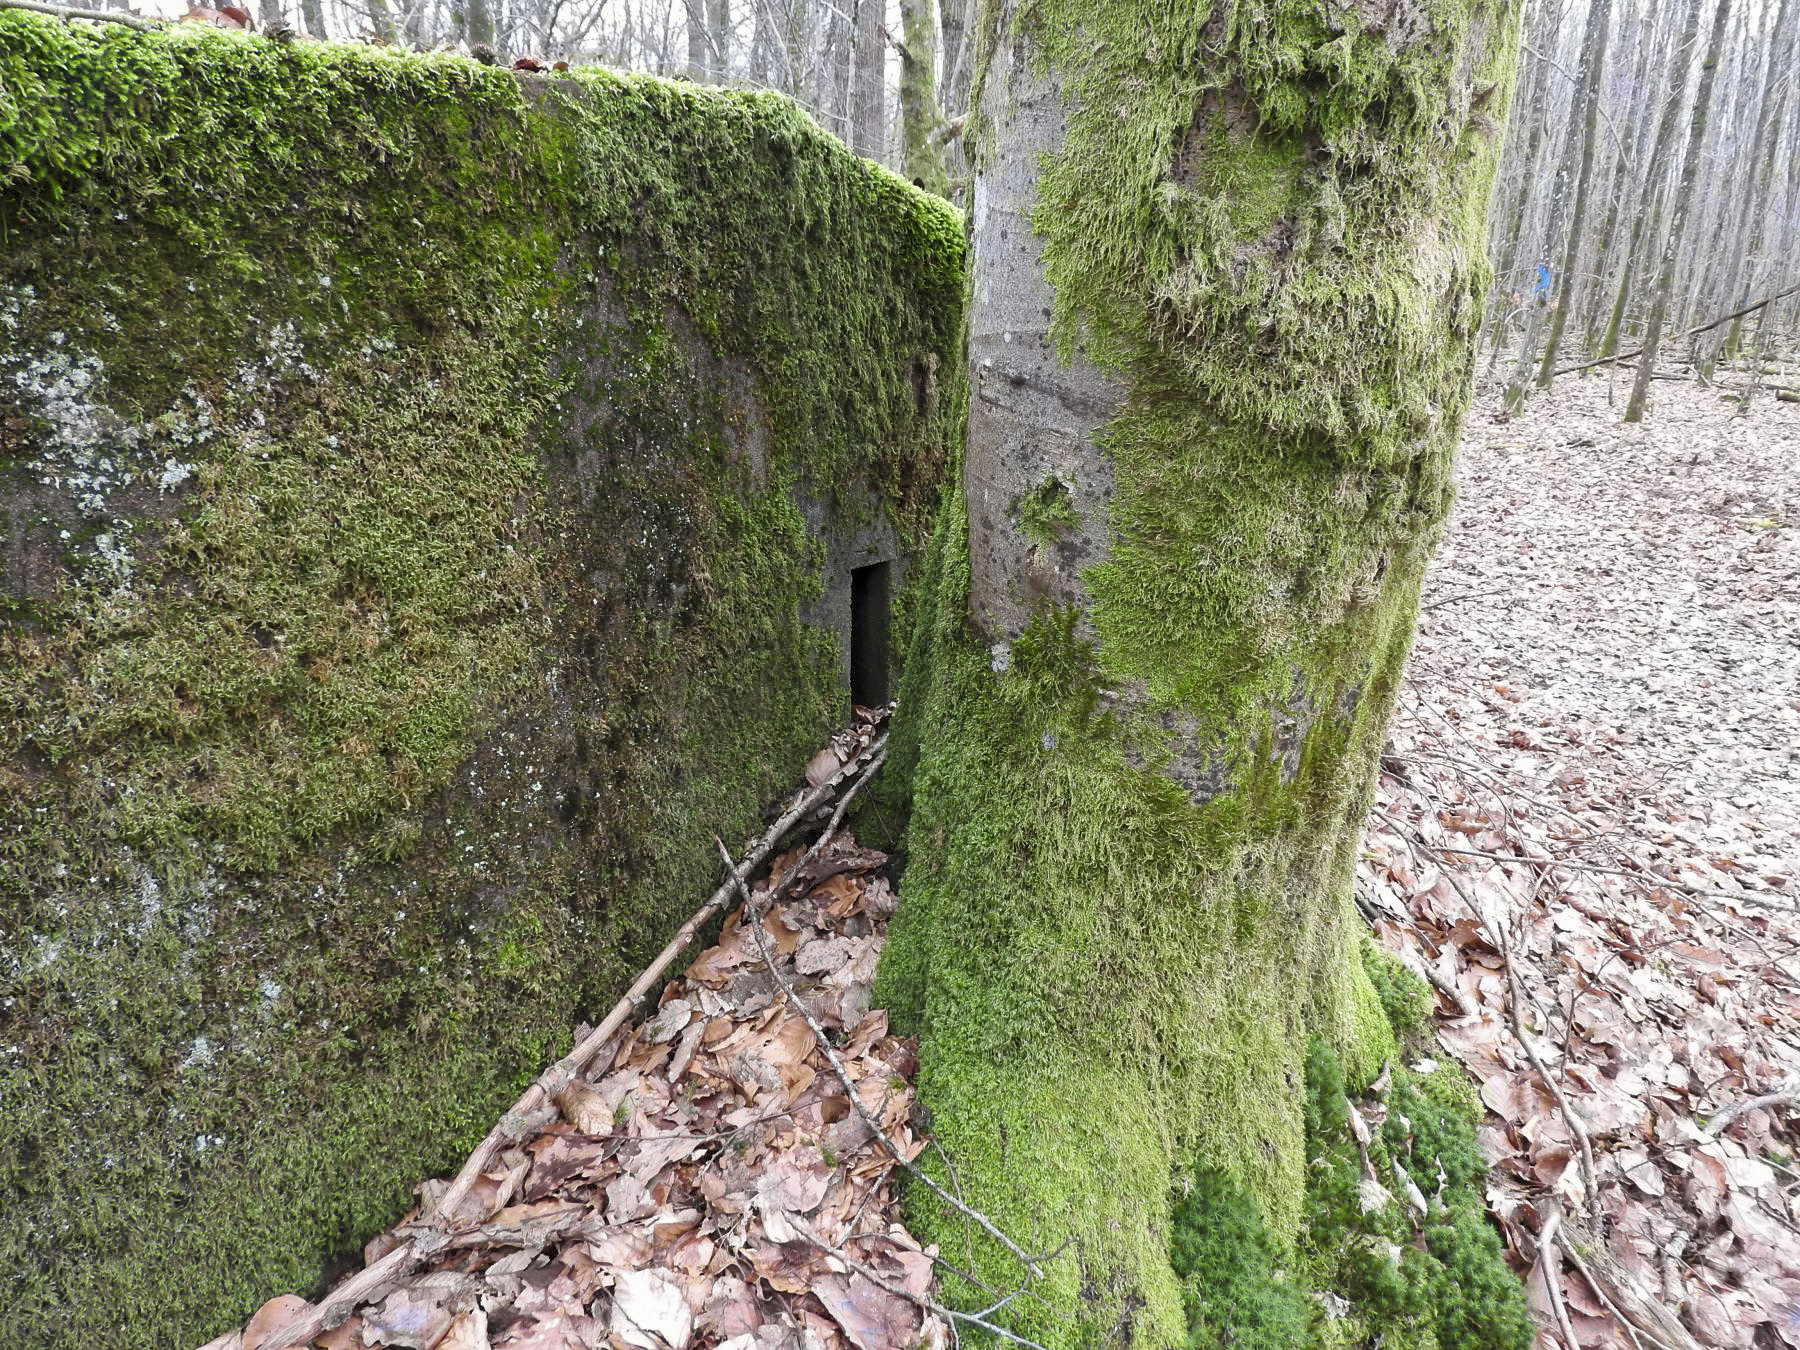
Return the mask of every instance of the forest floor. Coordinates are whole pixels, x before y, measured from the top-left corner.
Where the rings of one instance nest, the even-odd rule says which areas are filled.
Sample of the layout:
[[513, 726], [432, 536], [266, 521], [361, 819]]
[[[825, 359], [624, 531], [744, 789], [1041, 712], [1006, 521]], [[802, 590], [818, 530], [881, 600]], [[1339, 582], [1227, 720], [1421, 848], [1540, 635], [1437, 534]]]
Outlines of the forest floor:
[[[1467, 425], [1460, 501], [1433, 571], [1368, 830], [1357, 901], [1379, 937], [1438, 988], [1438, 1042], [1476, 1076], [1491, 1113], [1481, 1135], [1494, 1167], [1488, 1198], [1540, 1317], [1542, 1350], [1691, 1350], [1698, 1345], [1800, 1350], [1800, 469], [1800, 407], [1768, 404], [1739, 420], [1713, 391], [1659, 386], [1653, 422], [1622, 428], [1600, 382], [1569, 382], [1508, 422], [1481, 405]], [[934, 1302], [933, 1264], [897, 1221], [895, 1174], [923, 1149], [910, 1087], [917, 1054], [868, 1003], [893, 894], [888, 859], [840, 834], [774, 858], [713, 945], [664, 986], [648, 1021], [615, 1034], [486, 1160], [463, 1197], [441, 1180], [420, 1185], [420, 1209], [367, 1246], [367, 1268], [318, 1305], [283, 1296], [207, 1350], [270, 1350], [310, 1317], [330, 1348], [433, 1345], [438, 1350], [556, 1350], [583, 1345], [855, 1350], [952, 1343], [966, 1317]], [[862, 724], [814, 764], [810, 780], [873, 772], [876, 727]]]
[[1478, 1077], [1492, 1115], [1482, 1137], [1496, 1169], [1489, 1199], [1551, 1336], [1568, 1347], [1685, 1350], [1685, 1345], [1800, 1347], [1800, 627], [1800, 407], [1764, 399], [1743, 419], [1717, 390], [1659, 382], [1648, 423], [1624, 427], [1602, 380], [1567, 380], [1509, 421], [1485, 398], [1466, 425], [1459, 504], [1433, 569], [1367, 837], [1358, 899], [1382, 938], [1439, 987], [1440, 1042]]

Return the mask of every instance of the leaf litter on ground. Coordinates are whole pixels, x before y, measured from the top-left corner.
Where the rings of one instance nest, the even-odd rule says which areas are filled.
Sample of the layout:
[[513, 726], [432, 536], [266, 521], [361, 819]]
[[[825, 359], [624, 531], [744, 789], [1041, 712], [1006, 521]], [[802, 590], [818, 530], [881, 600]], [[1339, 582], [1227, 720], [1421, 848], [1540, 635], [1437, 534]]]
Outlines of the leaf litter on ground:
[[[450, 1234], [427, 1265], [311, 1343], [329, 1350], [566, 1350], [603, 1346], [621, 1350], [928, 1350], [950, 1344], [945, 1321], [926, 1307], [935, 1253], [921, 1249], [896, 1218], [895, 1160], [854, 1109], [808, 1023], [769, 971], [741, 906], [726, 918], [719, 939], [665, 985], [653, 1012], [555, 1097], [559, 1120], [496, 1158], [458, 1208]], [[840, 832], [804, 866], [783, 896], [770, 889], [806, 851], [798, 846], [771, 859], [751, 893], [784, 981], [834, 1044], [866, 1110], [909, 1161], [925, 1147], [914, 1123], [915, 1044], [889, 1032], [886, 1012], [869, 1007], [876, 964], [896, 900], [885, 855]], [[368, 1267], [397, 1248], [449, 1187], [439, 1179], [417, 1187], [419, 1206], [364, 1249]], [[288, 1295], [265, 1306], [231, 1345], [257, 1350], [265, 1335], [309, 1305]], [[808, 773], [815, 788], [848, 759], [842, 746], [831, 768]]]
[[[1474, 1075], [1490, 1114], [1481, 1136], [1494, 1170], [1489, 1199], [1540, 1316], [1542, 1345], [1677, 1350], [1684, 1335], [1705, 1346], [1800, 1349], [1800, 589], [1800, 406], [1766, 403], [1743, 419], [1714, 390], [1660, 386], [1650, 422], [1625, 428], [1597, 380], [1564, 382], [1508, 422], [1479, 406], [1466, 428], [1459, 502], [1430, 578], [1365, 841], [1358, 896], [1380, 939], [1439, 989], [1438, 1042]], [[1577, 1133], [1512, 1031], [1513, 1013], [1592, 1143], [1597, 1197], [1588, 1197]], [[1557, 1269], [1540, 1269], [1540, 1238], [1553, 1212], [1566, 1216], [1574, 1233], [1548, 1245]], [[1548, 1281], [1561, 1292], [1569, 1333], [1558, 1330]]]

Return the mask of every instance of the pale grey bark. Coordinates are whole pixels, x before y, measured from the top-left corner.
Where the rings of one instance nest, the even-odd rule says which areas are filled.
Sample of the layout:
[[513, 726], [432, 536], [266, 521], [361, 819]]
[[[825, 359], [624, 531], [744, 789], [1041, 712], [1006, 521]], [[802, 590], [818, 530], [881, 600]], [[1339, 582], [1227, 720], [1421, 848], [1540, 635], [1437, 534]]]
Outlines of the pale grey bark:
[[[1668, 231], [1638, 369], [1625, 415], [1627, 423], [1641, 420], [1645, 410], [1669, 300], [1674, 282], [1674, 267], [1691, 209], [1693, 186], [1696, 179], [1717, 66], [1733, 0], [1718, 0], [1712, 33], [1701, 71], [1700, 83], [1690, 121], [1688, 142], [1680, 180], [1674, 195]], [[1690, 29], [1697, 33], [1700, 4], [1694, 0]]]
[[[1093, 433], [1116, 412], [1122, 395], [1118, 385], [1078, 353], [1067, 366], [1060, 361], [1048, 334], [1054, 298], [1042, 265], [1042, 241], [1030, 223], [1042, 157], [1060, 148], [1066, 133], [1065, 103], [1049, 72], [1034, 68], [1022, 39], [997, 44], [983, 78], [983, 164], [973, 183], [969, 369], [970, 397], [964, 475], [969, 528], [971, 618], [989, 643], [1006, 644], [1019, 635], [1039, 600], [1085, 606], [1079, 571], [1104, 555], [1106, 508], [1113, 487], [1110, 465], [1094, 444]], [[1029, 536], [1013, 519], [1027, 493], [1057, 482], [1081, 524], [1051, 546]]]
[[1583, 46], [1583, 86], [1578, 92], [1581, 122], [1577, 129], [1579, 162], [1567, 235], [1558, 276], [1552, 278], [1556, 296], [1550, 329], [1536, 383], [1543, 387], [1549, 384], [1575, 292], [1577, 263], [1585, 230], [1599, 125], [1599, 116], [1611, 6], [1611, 0], [1591, 0]]
[[884, 0], [856, 0], [855, 19], [854, 76], [851, 115], [851, 144], [858, 154], [878, 160], [884, 158], [886, 120], [885, 77], [886, 57]]

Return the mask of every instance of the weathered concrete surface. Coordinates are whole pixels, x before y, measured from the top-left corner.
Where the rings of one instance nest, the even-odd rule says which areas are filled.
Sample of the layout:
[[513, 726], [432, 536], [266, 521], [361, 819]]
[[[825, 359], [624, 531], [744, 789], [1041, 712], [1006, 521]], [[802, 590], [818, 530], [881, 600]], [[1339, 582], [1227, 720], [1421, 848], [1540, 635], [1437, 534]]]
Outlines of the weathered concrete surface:
[[411, 1181], [454, 1163], [582, 1016], [596, 1017], [713, 883], [712, 834], [741, 839], [845, 708], [849, 569], [880, 557], [904, 568], [933, 509], [957, 400], [936, 387], [962, 369], [962, 229], [953, 211], [847, 153], [781, 100], [600, 75], [527, 81], [464, 61], [193, 32], [91, 31], [11, 12], [0, 17], [0, 586], [0, 1265], [15, 1274], [0, 1318], [3, 1345], [172, 1346], [200, 1342], [276, 1291], [312, 1287], [406, 1206]]

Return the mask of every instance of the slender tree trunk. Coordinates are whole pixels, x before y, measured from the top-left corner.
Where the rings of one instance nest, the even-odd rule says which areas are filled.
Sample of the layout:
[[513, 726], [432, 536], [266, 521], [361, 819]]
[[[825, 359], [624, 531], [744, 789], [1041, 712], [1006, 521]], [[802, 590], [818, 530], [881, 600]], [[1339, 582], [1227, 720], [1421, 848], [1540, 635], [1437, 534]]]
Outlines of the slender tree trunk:
[[769, 0], [751, 0], [754, 6], [752, 22], [752, 34], [749, 58], [749, 79], [751, 84], [760, 87], [768, 87], [771, 83], [772, 46], [774, 39], [769, 22]]
[[1583, 43], [1583, 77], [1577, 100], [1581, 117], [1579, 157], [1574, 200], [1559, 275], [1555, 280], [1557, 292], [1552, 320], [1537, 378], [1539, 387], [1547, 387], [1551, 381], [1557, 355], [1577, 286], [1577, 263], [1586, 223], [1599, 123], [1611, 0], [1591, 0]]
[[310, 36], [322, 40], [329, 39], [329, 32], [327, 28], [323, 4], [323, 0], [302, 0], [302, 15], [306, 29]]
[[820, 104], [831, 130], [848, 142], [854, 140], [850, 119], [850, 93], [854, 60], [854, 31], [851, 23], [840, 13], [832, 13], [826, 20], [826, 35], [822, 59]]
[[902, 28], [900, 91], [902, 143], [902, 173], [927, 190], [944, 196], [950, 190], [938, 134], [942, 126], [935, 95], [936, 82], [933, 55], [937, 35], [932, 21], [931, 0], [901, 0]]
[[[1525, 324], [1504, 399], [1504, 406], [1508, 412], [1515, 412], [1523, 404], [1528, 388], [1542, 323], [1550, 308], [1553, 285], [1561, 284], [1562, 278], [1552, 275], [1541, 288], [1535, 288], [1527, 307]], [[1548, 219], [1543, 241], [1546, 248], [1551, 247], [1561, 236], [1570, 196], [1568, 153], [1558, 153], [1556, 174], [1550, 197]], [[1572, 149], [1580, 128], [1571, 125], [1566, 131], [1567, 149]]]
[[[1679, 183], [1674, 192], [1669, 228], [1643, 344], [1643, 351], [1624, 419], [1627, 423], [1640, 421], [1644, 414], [1674, 277], [1674, 269], [1691, 206], [1694, 183], [1697, 177], [1715, 74], [1733, 0], [1718, 0], [1712, 33], [1701, 70], [1700, 81], [1691, 118], [1688, 142]], [[1690, 27], [1697, 31], [1700, 0], [1694, 0]]]
[[705, 0], [684, 0], [687, 59], [686, 73], [689, 79], [696, 83], [706, 82], [709, 67], [707, 34], [705, 19]]
[[708, 41], [707, 50], [709, 72], [713, 83], [724, 83], [730, 79], [730, 58], [732, 43], [730, 0], [706, 0]]
[[1657, 103], [1650, 90], [1649, 75], [1658, 44], [1653, 20], [1646, 20], [1638, 32], [1637, 57], [1629, 87], [1636, 92], [1633, 105], [1626, 117], [1616, 164], [1605, 194], [1608, 204], [1606, 221], [1602, 231], [1594, 281], [1586, 303], [1587, 322], [1583, 350], [1588, 357], [1598, 354], [1601, 344], [1601, 315], [1607, 312], [1602, 299], [1613, 289], [1611, 281], [1615, 271], [1629, 272], [1632, 252], [1638, 244], [1637, 226], [1642, 218], [1634, 215], [1630, 241], [1622, 260], [1617, 257], [1621, 227], [1622, 207], [1627, 198], [1627, 187], [1641, 176], [1642, 166], [1639, 156]]
[[879, 161], [885, 157], [885, 75], [886, 53], [884, 38], [885, 0], [855, 0], [855, 70], [852, 97], [852, 147], [859, 154]]
[[[1517, 284], [1518, 255], [1521, 248], [1548, 121], [1548, 82], [1551, 77], [1547, 58], [1529, 57], [1534, 75], [1528, 81], [1521, 103], [1520, 119], [1527, 127], [1526, 147], [1518, 169], [1518, 179], [1506, 211], [1496, 215], [1506, 221], [1498, 240], [1499, 252], [1497, 276], [1500, 304], [1510, 307]], [[1495, 325], [1496, 351], [1504, 340], [1504, 325]]]
[[462, 0], [468, 42], [471, 48], [484, 46], [494, 51], [497, 58], [500, 54], [496, 42], [495, 22], [490, 0]]
[[[1773, 200], [1774, 174], [1783, 120], [1800, 60], [1800, 40], [1794, 32], [1800, 16], [1795, 14], [1792, 0], [1780, 0], [1757, 132], [1759, 153], [1751, 154], [1756, 176], [1753, 186], [1746, 199], [1739, 247], [1733, 250], [1733, 269], [1725, 294], [1736, 301], [1732, 309], [1742, 308], [1754, 298], [1750, 287], [1760, 278], [1756, 261], [1766, 243]], [[1743, 320], [1733, 321], [1722, 338], [1722, 351], [1730, 358], [1739, 349]]]
[[[1392, 1044], [1359, 966], [1350, 880], [1428, 555], [1451, 499], [1451, 460], [1469, 389], [1485, 277], [1485, 216], [1515, 62], [1516, 6], [1491, 0], [1438, 0], [1429, 23], [1397, 22], [1346, 37], [1330, 84], [1305, 65], [1317, 39], [1311, 16], [1208, 29], [1209, 7], [1141, 0], [1013, 0], [996, 5], [977, 88], [967, 439], [961, 489], [946, 504], [928, 565], [891, 768], [916, 784], [907, 873], [876, 990], [900, 1030], [920, 1034], [920, 1088], [966, 1197], [1040, 1253], [1071, 1244], [999, 1320], [1055, 1350], [1185, 1345], [1187, 1330], [1169, 1250], [1172, 1194], [1198, 1161], [1249, 1189], [1278, 1231], [1295, 1232], [1306, 1180], [1300, 1086], [1308, 1037], [1323, 1037], [1366, 1082]], [[911, 1193], [914, 1232], [975, 1263], [996, 1288], [1017, 1289], [1020, 1270], [921, 1189]], [[1435, 43], [1429, 62], [1395, 61], [1393, 43]]]
[[393, 43], [397, 35], [387, 0], [368, 0], [367, 7], [374, 35], [380, 42]]
[[1665, 74], [1666, 91], [1660, 101], [1656, 137], [1642, 171], [1643, 189], [1633, 225], [1631, 244], [1621, 275], [1606, 333], [1598, 354], [1606, 358], [1618, 352], [1637, 271], [1646, 262], [1646, 254], [1660, 236], [1663, 190], [1670, 177], [1669, 160], [1679, 122], [1693, 49], [1697, 42], [1700, 15], [1699, 0], [1689, 0], [1686, 24], [1669, 49]]

